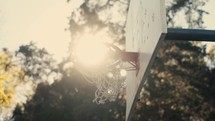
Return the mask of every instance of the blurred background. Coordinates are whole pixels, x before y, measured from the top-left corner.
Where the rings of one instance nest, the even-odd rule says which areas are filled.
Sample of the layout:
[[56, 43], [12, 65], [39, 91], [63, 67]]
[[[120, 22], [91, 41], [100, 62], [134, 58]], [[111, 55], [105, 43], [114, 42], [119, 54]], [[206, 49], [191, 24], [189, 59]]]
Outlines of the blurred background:
[[[65, 1], [59, 0], [34, 1], [24, 0], [20, 1], [16, 0], [12, 1], [0, 0], [0, 106], [0, 121], [111, 121], [125, 121], [125, 112], [126, 96], [124, 88], [114, 102], [107, 102], [99, 105], [93, 102], [96, 90], [95, 86], [87, 82], [81, 73], [74, 68], [74, 63], [71, 63], [71, 57], [74, 44], [83, 33], [102, 33], [102, 38], [110, 43], [115, 45], [124, 50], [125, 42], [125, 26], [130, 0], [69, 0]], [[215, 47], [214, 43], [198, 42], [194, 42], [164, 41], [156, 58], [147, 81], [140, 94], [140, 101], [136, 103], [136, 106], [133, 117], [133, 121], [215, 121]], [[211, 0], [166, 0], [167, 19], [168, 27], [175, 28], [210, 29], [215, 29], [215, 25], [213, 21], [215, 17], [215, 1]]]

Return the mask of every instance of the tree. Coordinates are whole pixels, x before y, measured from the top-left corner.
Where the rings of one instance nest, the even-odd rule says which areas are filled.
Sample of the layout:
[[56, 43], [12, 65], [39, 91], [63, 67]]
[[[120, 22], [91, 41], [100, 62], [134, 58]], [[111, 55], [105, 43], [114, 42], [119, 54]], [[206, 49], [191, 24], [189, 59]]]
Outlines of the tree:
[[70, 27], [69, 29], [72, 34], [72, 39], [71, 44], [74, 40], [75, 42], [75, 38], [78, 34], [82, 34], [86, 29], [90, 28], [90, 30], [96, 32], [100, 31], [105, 28], [107, 28], [107, 32], [112, 38], [114, 43], [119, 45], [124, 44], [125, 40], [125, 35], [124, 37], [125, 31], [124, 29], [125, 25], [126, 17], [128, 9], [129, 1], [131, 0], [108, 0], [102, 1], [88, 0], [79, 5], [81, 6], [73, 11], [72, 10], [70, 21]]
[[[114, 121], [123, 119], [119, 117], [120, 116], [124, 116], [120, 113], [124, 112], [125, 108], [122, 104], [119, 106], [117, 102], [113, 103], [109, 103], [105, 105], [98, 105], [92, 102], [93, 97], [95, 89], [90, 84], [86, 83], [82, 76], [78, 71], [74, 69], [70, 69], [70, 75], [68, 75], [68, 71], [64, 71], [62, 80], [53, 84], [49, 86], [49, 85], [40, 84], [37, 89], [36, 93], [33, 97], [25, 106], [25, 111], [21, 111], [18, 107], [15, 112], [15, 121], [45, 121], [49, 120], [56, 121], [62, 121], [60, 120], [68, 121], [70, 120], [75, 121], [86, 120], [99, 121], [103, 120], [105, 121], [112, 120]], [[110, 115], [114, 112], [115, 113], [119, 113], [120, 115], [117, 117]], [[63, 71], [63, 66], [65, 62], [61, 65]], [[125, 100], [120, 100], [124, 103]]]
[[20, 48], [16, 53], [14, 52], [10, 52], [6, 49], [4, 49], [0, 53], [0, 106], [1, 110], [0, 115], [0, 120], [3, 121], [7, 120], [11, 120], [12, 116], [13, 116], [13, 112], [17, 105], [21, 110], [23, 110], [23, 106], [34, 94], [38, 84], [43, 83], [45, 83], [49, 85], [53, 83], [55, 81], [60, 79], [62, 75], [58, 72], [58, 68], [55, 62], [45, 49], [40, 49], [32, 43], [28, 44], [30, 45], [24, 45], [20, 46]]
[[[7, 49], [4, 49], [4, 50], [0, 52], [0, 111], [1, 109], [0, 118], [1, 121], [10, 119], [12, 115], [14, 107], [18, 104], [22, 104], [24, 100], [19, 97], [19, 95], [21, 96], [24, 94], [21, 92], [19, 92], [19, 89], [22, 88], [24, 83], [26, 83], [26, 79], [24, 74], [24, 70], [17, 65], [16, 64], [14, 61], [14, 60], [13, 56], [11, 52], [7, 51]], [[27, 89], [26, 89], [26, 91], [31, 91]]]
[[29, 78], [29, 80], [33, 81], [36, 85], [40, 83], [48, 83], [49, 85], [53, 83], [57, 80], [60, 80], [61, 76], [60, 72], [59, 74], [58, 66], [56, 62], [53, 58], [44, 48], [39, 48], [32, 42], [29, 44], [20, 46], [18, 51], [16, 51], [16, 57], [20, 60], [19, 65], [24, 69], [25, 73]]
[[207, 2], [209, 0], [204, 1], [198, 0], [195, 1], [191, 0], [167, 0], [166, 4], [167, 8], [167, 22], [169, 27], [181, 27], [181, 25], [177, 25], [176, 22], [177, 22], [176, 17], [180, 12], [184, 13], [185, 20], [187, 25], [182, 27], [186, 28], [184, 27], [191, 28], [204, 28], [204, 23], [203, 18], [205, 14], [210, 14], [202, 8]]

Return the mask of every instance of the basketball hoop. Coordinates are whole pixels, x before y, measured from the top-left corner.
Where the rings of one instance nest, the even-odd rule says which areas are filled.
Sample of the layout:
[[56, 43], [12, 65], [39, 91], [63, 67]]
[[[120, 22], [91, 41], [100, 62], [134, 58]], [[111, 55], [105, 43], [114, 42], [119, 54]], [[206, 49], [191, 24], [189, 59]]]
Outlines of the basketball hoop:
[[125, 87], [126, 71], [137, 70], [138, 70], [138, 68], [136, 62], [138, 55], [137, 53], [128, 52], [124, 52], [114, 45], [105, 43], [106, 52], [106, 56], [103, 62], [98, 64], [97, 66], [93, 65], [94, 66], [87, 66], [81, 63], [77, 58], [78, 53], [74, 52], [71, 56], [71, 60], [74, 64], [75, 68], [79, 71], [88, 82], [94, 85], [97, 89], [95, 92], [95, 99], [92, 101], [98, 104], [103, 104], [107, 101], [111, 102], [116, 100], [119, 93], [120, 93], [121, 89]]

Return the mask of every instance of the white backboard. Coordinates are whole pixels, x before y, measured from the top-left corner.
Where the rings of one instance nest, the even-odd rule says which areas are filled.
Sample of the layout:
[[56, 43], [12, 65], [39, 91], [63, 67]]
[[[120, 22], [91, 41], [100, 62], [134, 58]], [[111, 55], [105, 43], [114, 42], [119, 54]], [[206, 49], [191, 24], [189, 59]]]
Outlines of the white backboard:
[[139, 96], [139, 94], [146, 79], [149, 72], [151, 66], [159, 48], [159, 43], [164, 39], [165, 35], [166, 32], [167, 34], [166, 16], [165, 7], [165, 0], [131, 0], [128, 13], [126, 27], [126, 51], [129, 52], [138, 52], [139, 54], [138, 60], [139, 66], [139, 70], [137, 74], [136, 75], [136, 71], [130, 71], [127, 73], [126, 86], [127, 84], [126, 91], [127, 95], [126, 114], [126, 120], [129, 121], [131, 120], [131, 114], [135, 107], [135, 104]]

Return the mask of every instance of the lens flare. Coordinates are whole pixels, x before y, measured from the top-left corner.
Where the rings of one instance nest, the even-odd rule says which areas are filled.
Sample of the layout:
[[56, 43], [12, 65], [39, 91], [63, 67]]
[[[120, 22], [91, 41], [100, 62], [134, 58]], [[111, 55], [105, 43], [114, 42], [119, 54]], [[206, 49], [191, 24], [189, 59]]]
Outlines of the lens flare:
[[83, 35], [77, 42], [75, 46], [75, 55], [78, 62], [85, 65], [86, 66], [94, 66], [99, 65], [106, 59], [108, 51], [108, 49], [103, 42], [101, 37], [95, 35], [87, 34], [85, 35]]

